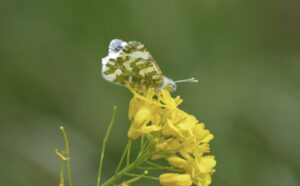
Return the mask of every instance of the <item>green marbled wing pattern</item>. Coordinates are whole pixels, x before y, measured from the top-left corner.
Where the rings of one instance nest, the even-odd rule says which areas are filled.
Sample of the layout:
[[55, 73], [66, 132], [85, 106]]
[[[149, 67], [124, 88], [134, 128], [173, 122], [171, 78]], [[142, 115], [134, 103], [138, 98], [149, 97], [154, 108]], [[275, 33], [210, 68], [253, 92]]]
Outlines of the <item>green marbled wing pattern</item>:
[[127, 45], [122, 49], [117, 57], [108, 59], [108, 61], [105, 65], [105, 70], [103, 71], [103, 75], [105, 79], [113, 83], [121, 85], [125, 85], [126, 82], [129, 82], [132, 87], [136, 89], [140, 89], [149, 87], [158, 88], [160, 87], [163, 81], [163, 75], [158, 65], [149, 52], [140, 42], [132, 41], [127, 43]]

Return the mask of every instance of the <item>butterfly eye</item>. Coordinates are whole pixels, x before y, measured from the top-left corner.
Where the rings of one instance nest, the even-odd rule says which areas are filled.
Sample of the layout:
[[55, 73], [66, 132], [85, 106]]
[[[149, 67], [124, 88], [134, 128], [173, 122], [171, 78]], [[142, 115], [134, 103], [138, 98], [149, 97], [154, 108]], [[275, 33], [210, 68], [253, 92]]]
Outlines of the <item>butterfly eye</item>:
[[111, 41], [109, 47], [109, 51], [116, 53], [122, 50], [123, 48], [123, 41], [118, 39], [115, 39]]
[[113, 49], [117, 52], [119, 52], [123, 47], [119, 45], [117, 46]]

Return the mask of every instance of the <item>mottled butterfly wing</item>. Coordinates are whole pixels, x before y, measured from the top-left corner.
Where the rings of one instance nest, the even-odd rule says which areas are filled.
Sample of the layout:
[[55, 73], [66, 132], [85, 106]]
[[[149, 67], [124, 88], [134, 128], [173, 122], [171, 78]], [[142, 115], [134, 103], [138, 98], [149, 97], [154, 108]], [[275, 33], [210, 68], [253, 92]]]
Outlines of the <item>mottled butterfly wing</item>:
[[125, 85], [126, 82], [130, 83], [133, 88], [140, 89], [147, 87], [151, 87], [158, 88], [162, 85], [164, 78], [162, 73], [159, 67], [154, 59], [150, 53], [145, 47], [142, 43], [135, 41], [125, 42], [121, 40], [115, 40], [112, 40], [109, 46], [109, 55], [102, 59], [102, 74], [104, 78], [108, 81], [120, 85]]

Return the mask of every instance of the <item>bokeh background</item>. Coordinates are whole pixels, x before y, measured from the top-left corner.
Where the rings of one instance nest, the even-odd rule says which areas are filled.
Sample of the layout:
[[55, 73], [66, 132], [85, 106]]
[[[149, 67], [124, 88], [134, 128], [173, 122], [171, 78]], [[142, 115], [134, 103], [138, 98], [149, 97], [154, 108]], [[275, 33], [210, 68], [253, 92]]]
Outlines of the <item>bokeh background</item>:
[[[63, 124], [70, 138], [72, 171], [75, 185], [95, 185], [100, 148], [100, 144], [111, 116], [113, 104], [118, 106], [117, 116], [110, 140], [105, 163], [105, 178], [111, 176], [126, 140], [126, 135], [129, 124], [127, 116], [128, 104], [131, 94], [124, 88], [108, 83], [101, 78], [101, 58], [107, 55], [107, 48], [111, 39], [118, 38], [143, 42], [152, 53], [165, 74], [174, 79], [195, 77], [200, 80], [198, 84], [180, 84], [176, 93], [184, 99], [182, 109], [197, 116], [215, 136], [211, 146], [211, 152], [218, 160], [217, 171], [213, 177], [213, 186], [300, 186], [300, 85], [300, 19], [299, 1], [289, 0], [235, 0], [225, 1], [215, 0], [195, 1], [170, 0], [162, 1], [158, 0], [146, 1], [135, 0], [125, 1], [32, 0], [24, 1], [1, 1], [0, 61], [0, 185], [9, 186], [58, 185], [60, 161], [54, 153], [55, 148], [63, 149], [63, 140], [57, 127]], [[152, 182], [137, 182], [137, 185], [156, 185]]]

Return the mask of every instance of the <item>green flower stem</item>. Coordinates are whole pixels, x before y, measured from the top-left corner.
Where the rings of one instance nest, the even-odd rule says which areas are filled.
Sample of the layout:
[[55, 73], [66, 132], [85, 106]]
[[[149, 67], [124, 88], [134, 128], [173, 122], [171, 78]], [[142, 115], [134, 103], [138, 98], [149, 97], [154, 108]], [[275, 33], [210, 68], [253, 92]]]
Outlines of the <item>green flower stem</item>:
[[130, 138], [129, 141], [127, 155], [126, 165], [129, 165], [130, 161], [130, 156], [132, 144], [132, 140]]
[[118, 164], [117, 168], [115, 172], [115, 174], [119, 171], [122, 165], [128, 150], [130, 142], [130, 140], [128, 140], [127, 144], [123, 152], [119, 163]]
[[177, 172], [184, 172], [184, 170], [180, 169], [175, 169], [177, 168], [163, 166], [150, 161], [148, 161], [144, 162], [150, 165], [154, 167], [152, 168], [155, 168], [161, 170], [167, 170]]
[[141, 141], [142, 144], [143, 142], [143, 146], [140, 147], [140, 150], [137, 156], [137, 157], [141, 156], [142, 153], [146, 147], [148, 147], [151, 142], [152, 142], [150, 138], [150, 141], [149, 139], [145, 139], [143, 135], [142, 137], [144, 138], [141, 138], [142, 143]]
[[64, 173], [65, 161], [63, 160], [61, 160], [61, 164], [60, 175], [60, 181], [59, 186], [64, 186]]
[[64, 138], [65, 148], [65, 152], [66, 160], [64, 161], [68, 162], [66, 164], [67, 168], [67, 172], [68, 182], [69, 186], [72, 186], [72, 180], [71, 173], [70, 162], [69, 149], [69, 145], [68, 138], [63, 126], [60, 126], [60, 131], [61, 131]]
[[184, 170], [178, 169], [171, 167], [162, 167], [164, 166], [158, 167], [148, 167], [141, 166], [137, 167], [137, 169], [144, 170], [167, 170], [175, 172], [184, 172]]
[[109, 186], [113, 185], [118, 181], [124, 176], [126, 176], [126, 174], [135, 169], [141, 165], [147, 160], [149, 159], [153, 152], [153, 145], [149, 144], [140, 155], [141, 156], [138, 156], [136, 160], [135, 160], [120, 171], [104, 183], [102, 186]]
[[137, 163], [135, 160], [134, 162], [130, 164], [123, 169], [114, 176], [105, 182], [102, 186], [108, 186], [112, 185], [116, 182], [128, 172], [136, 168], [134, 167], [137, 167]]
[[144, 150], [143, 149], [144, 141], [144, 136], [141, 136], [140, 147], [140, 151]]
[[[149, 179], [155, 180], [159, 180], [159, 178], [157, 177], [152, 176], [148, 176], [144, 174], [140, 175], [138, 174], [126, 173], [126, 175], [134, 177], [139, 177]], [[126, 183], [128, 183], [127, 180]]]
[[[131, 179], [124, 182], [122, 183], [131, 184], [139, 180], [144, 177], [144, 174], [140, 175], [133, 176], [135, 177]], [[128, 176], [131, 176], [127, 174], [125, 174]]]
[[105, 136], [103, 140], [103, 144], [102, 147], [100, 160], [99, 164], [99, 168], [97, 180], [97, 186], [100, 186], [101, 181], [101, 177], [103, 165], [104, 156], [105, 152], [106, 146], [110, 132], [115, 120], [115, 115], [117, 107], [115, 105], [113, 108], [112, 118], [110, 122]]
[[153, 162], [148, 161], [144, 162], [155, 167], [160, 168], [164, 168], [164, 166], [154, 163], [154, 162]]

